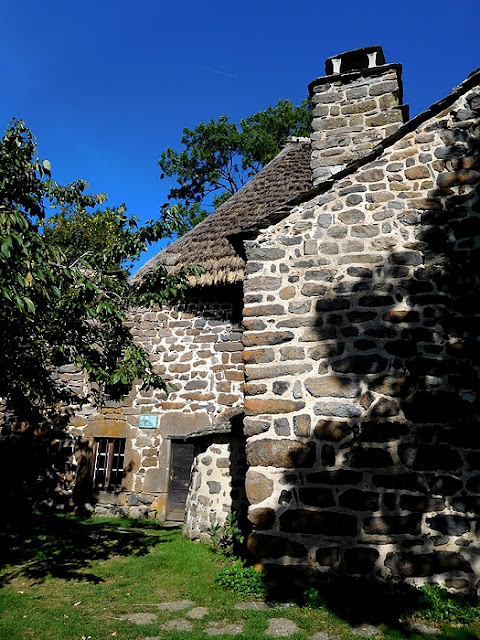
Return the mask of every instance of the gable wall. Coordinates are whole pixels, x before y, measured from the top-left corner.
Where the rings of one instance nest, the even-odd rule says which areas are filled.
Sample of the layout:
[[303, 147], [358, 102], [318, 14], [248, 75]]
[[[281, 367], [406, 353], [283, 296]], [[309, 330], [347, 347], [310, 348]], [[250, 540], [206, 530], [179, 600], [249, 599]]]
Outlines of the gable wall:
[[[71, 420], [70, 431], [77, 441], [77, 467], [85, 479], [75, 488], [79, 499], [96, 503], [95, 512], [101, 515], [114, 514], [152, 517], [164, 520], [168, 515], [168, 493], [170, 470], [170, 442], [174, 439], [183, 440], [189, 436], [214, 429], [219, 425], [228, 428], [230, 418], [241, 410], [243, 403], [243, 373], [241, 333], [235, 319], [234, 300], [241, 297], [241, 291], [217, 291], [218, 297], [199, 294], [170, 309], [140, 309], [132, 313], [129, 325], [135, 339], [148, 351], [154, 371], [176, 386], [169, 394], [156, 389], [142, 390], [140, 382], [136, 384], [127, 398], [121, 403], [110, 402], [99, 413], [86, 406]], [[125, 464], [126, 471], [121, 491], [92, 495], [89, 468], [94, 437], [126, 437]], [[141, 414], [156, 416], [156, 428], [138, 428]]]
[[480, 428], [478, 422], [479, 308], [478, 273], [480, 219], [478, 91], [471, 91], [447, 110], [404, 137], [377, 159], [335, 184], [331, 190], [295, 208], [289, 217], [246, 243], [248, 261], [245, 284], [244, 357], [246, 369], [245, 399], [248, 471], [246, 486], [254, 532], [249, 541], [251, 551], [263, 562], [294, 565], [319, 571], [416, 581], [439, 581], [456, 588], [479, 587], [480, 567], [478, 517], [480, 513]]

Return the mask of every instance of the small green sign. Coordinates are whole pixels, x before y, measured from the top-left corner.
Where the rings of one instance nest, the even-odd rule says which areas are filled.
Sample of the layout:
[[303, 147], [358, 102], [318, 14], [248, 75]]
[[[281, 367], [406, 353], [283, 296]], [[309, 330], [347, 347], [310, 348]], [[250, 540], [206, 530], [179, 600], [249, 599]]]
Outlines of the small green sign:
[[139, 428], [150, 429], [155, 429], [157, 426], [157, 415], [147, 414], [142, 414], [139, 418]]

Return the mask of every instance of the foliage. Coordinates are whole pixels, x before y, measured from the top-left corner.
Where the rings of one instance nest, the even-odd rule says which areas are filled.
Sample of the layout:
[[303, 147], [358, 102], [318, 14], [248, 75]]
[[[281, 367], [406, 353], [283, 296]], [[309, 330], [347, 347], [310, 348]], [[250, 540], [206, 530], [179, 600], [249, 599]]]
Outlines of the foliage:
[[233, 565], [224, 567], [215, 577], [215, 581], [225, 589], [229, 589], [244, 597], [262, 598], [266, 596], [268, 591], [268, 586], [265, 580], [265, 576], [254, 568], [250, 566], [246, 567], [241, 560], [237, 560]]
[[211, 545], [215, 551], [219, 551], [225, 555], [229, 556], [238, 555], [244, 541], [244, 537], [238, 519], [237, 514], [234, 512], [228, 514], [223, 525], [216, 524], [208, 529], [211, 540]]
[[161, 177], [175, 177], [178, 186], [170, 188], [169, 202], [176, 202], [177, 210], [183, 221], [185, 229], [191, 228], [243, 186], [245, 182], [276, 156], [289, 136], [310, 135], [310, 105], [306, 99], [296, 107], [288, 100], [279, 100], [277, 104], [241, 120], [238, 125], [229, 121], [225, 115], [206, 123], [201, 122], [193, 129], [184, 128], [181, 140], [182, 150], [177, 151], [170, 147], [162, 153], [159, 162], [162, 172]]
[[50, 162], [36, 158], [36, 139], [20, 120], [11, 122], [0, 142], [0, 348], [2, 355], [0, 387], [9, 407], [20, 417], [31, 412], [53, 407], [59, 402], [82, 402], [82, 394], [65, 385], [57, 373], [64, 365], [75, 365], [86, 372], [98, 395], [105, 393], [114, 400], [127, 392], [135, 379], [143, 379], [145, 386], [166, 387], [165, 383], [151, 368], [146, 353], [134, 343], [125, 323], [130, 307], [163, 301], [168, 295], [180, 293], [185, 286], [184, 272], [172, 278], [162, 266], [151, 278], [160, 289], [152, 293], [145, 284], [132, 287], [128, 281], [129, 272], [123, 263], [136, 257], [147, 243], [172, 234], [179, 228], [175, 214], [168, 212], [158, 221], [139, 228], [135, 218], [125, 216], [125, 207], [87, 213], [106, 200], [105, 194], [89, 195], [86, 191], [88, 184], [81, 179], [63, 186], [52, 180]]
[[312, 587], [302, 589], [302, 602], [303, 606], [313, 608], [319, 608], [323, 607], [325, 603], [325, 599], [317, 588]]
[[423, 586], [419, 589], [421, 597], [421, 602], [422, 608], [415, 614], [424, 618], [435, 621], [446, 621], [467, 624], [480, 619], [480, 604], [478, 598], [460, 594], [451, 594], [446, 590], [437, 585], [428, 584]]

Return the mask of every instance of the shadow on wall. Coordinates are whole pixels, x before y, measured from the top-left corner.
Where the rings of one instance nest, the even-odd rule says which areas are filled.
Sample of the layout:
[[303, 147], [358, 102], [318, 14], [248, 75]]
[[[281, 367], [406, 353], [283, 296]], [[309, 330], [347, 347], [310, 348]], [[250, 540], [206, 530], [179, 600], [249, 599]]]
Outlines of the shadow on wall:
[[[320, 417], [312, 421], [311, 414], [296, 415], [292, 427], [296, 440], [251, 440], [247, 445], [252, 483], [266, 483], [255, 470], [266, 459], [289, 470], [279, 478], [278, 508], [252, 508], [249, 515], [256, 528], [249, 541], [250, 551], [268, 564], [277, 562], [298, 565], [306, 573], [350, 574], [355, 577], [436, 580], [440, 574], [447, 586], [457, 589], [480, 587], [480, 426], [479, 422], [480, 312], [480, 174], [476, 169], [480, 152], [478, 130], [467, 133], [462, 128], [442, 133], [450, 150], [446, 173], [439, 174], [436, 191], [415, 211], [404, 215], [403, 225], [416, 225], [416, 242], [404, 250], [390, 253], [388, 264], [381, 268], [349, 267], [347, 272], [359, 280], [336, 285], [333, 298], [319, 298], [316, 305], [317, 317], [311, 331], [310, 357], [318, 362], [318, 374], [305, 381], [306, 390], [315, 400], [313, 413]], [[276, 435], [290, 434], [288, 422], [282, 416], [274, 420]], [[260, 497], [268, 494], [268, 487], [260, 488]], [[289, 387], [277, 387], [279, 396]]]
[[67, 432], [68, 415], [56, 416], [50, 419], [38, 415], [25, 417], [25, 421], [5, 421], [2, 425], [0, 441], [0, 486], [2, 486], [2, 504], [5, 516], [4, 526], [27, 533], [31, 529], [33, 510], [45, 510], [54, 505], [61, 509], [66, 509], [72, 500], [73, 486], [77, 470], [73, 462], [74, 440]]

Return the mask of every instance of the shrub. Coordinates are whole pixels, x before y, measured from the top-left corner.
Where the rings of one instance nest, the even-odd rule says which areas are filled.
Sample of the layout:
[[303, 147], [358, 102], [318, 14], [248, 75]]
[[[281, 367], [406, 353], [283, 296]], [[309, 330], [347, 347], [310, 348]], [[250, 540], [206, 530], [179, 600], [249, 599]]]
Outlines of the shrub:
[[244, 541], [244, 537], [239, 524], [237, 514], [234, 512], [228, 514], [223, 525], [216, 524], [209, 528], [208, 532], [210, 536], [213, 549], [222, 553], [228, 556], [234, 556], [239, 555]]
[[422, 609], [414, 613], [426, 619], [437, 621], [447, 621], [465, 624], [471, 623], [480, 617], [480, 603], [476, 597], [457, 594], [451, 594], [437, 585], [425, 585], [420, 588], [421, 596]]
[[229, 589], [242, 596], [247, 596], [257, 598], [261, 598], [267, 595], [267, 585], [263, 574], [258, 572], [252, 567], [245, 567], [241, 560], [237, 560], [233, 565], [225, 567], [215, 576], [215, 581], [223, 587]]

